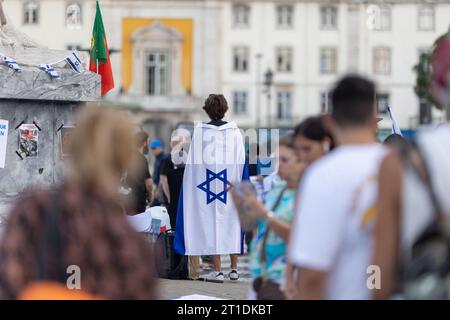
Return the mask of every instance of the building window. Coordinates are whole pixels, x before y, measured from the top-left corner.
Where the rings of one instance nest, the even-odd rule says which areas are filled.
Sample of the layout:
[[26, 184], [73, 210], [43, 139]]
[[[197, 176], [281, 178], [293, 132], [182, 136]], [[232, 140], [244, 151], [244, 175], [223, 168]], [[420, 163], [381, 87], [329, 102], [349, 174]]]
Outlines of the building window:
[[35, 2], [26, 2], [24, 5], [24, 24], [32, 25], [33, 24], [38, 24], [39, 22], [39, 5]]
[[335, 48], [322, 48], [320, 52], [320, 72], [323, 74], [332, 74], [337, 72], [337, 49]]
[[77, 3], [72, 3], [67, 6], [66, 13], [66, 24], [69, 29], [77, 29], [81, 27], [82, 21], [81, 9], [81, 5]]
[[324, 29], [337, 29], [337, 8], [333, 6], [324, 6], [320, 8], [321, 16], [321, 28]]
[[331, 96], [328, 91], [326, 91], [320, 93], [320, 105], [321, 113], [326, 113], [331, 112]]
[[280, 47], [276, 49], [277, 69], [277, 71], [282, 72], [291, 72], [292, 70], [292, 66], [293, 52], [292, 48], [286, 47]]
[[153, 96], [163, 96], [168, 94], [169, 82], [169, 53], [166, 51], [153, 51], [148, 53], [147, 53], [145, 66], [146, 86], [146, 94]]
[[379, 31], [387, 31], [391, 30], [391, 22], [392, 18], [391, 9], [389, 6], [381, 6], [380, 8], [378, 20], [376, 24], [376, 28], [375, 29]]
[[376, 96], [376, 100], [378, 113], [383, 113], [383, 114], [387, 113], [387, 108], [389, 105], [389, 94], [382, 93], [378, 93]]
[[423, 58], [422, 59], [422, 55], [426, 55], [427, 57], [427, 63], [425, 67], [425, 71], [429, 74], [431, 74], [432, 70], [432, 66], [431, 63], [430, 58], [429, 58], [432, 52], [433, 51], [431, 47], [423, 47], [418, 49], [418, 58], [419, 64]]
[[374, 49], [374, 53], [373, 70], [374, 74], [383, 75], [387, 75], [391, 74], [391, 50], [388, 48], [383, 47], [379, 47]]
[[419, 106], [419, 124], [422, 125], [427, 125], [432, 123], [432, 106], [429, 102], [425, 100], [421, 100]]
[[242, 4], [237, 4], [233, 6], [233, 26], [236, 28], [246, 28], [250, 26], [250, 10], [249, 6]]
[[421, 31], [434, 31], [435, 25], [435, 11], [434, 6], [430, 5], [419, 6], [418, 21], [418, 29]]
[[293, 15], [294, 9], [292, 5], [280, 5], [278, 6], [277, 7], [277, 27], [280, 28], [292, 28], [293, 24]]
[[277, 119], [280, 120], [286, 120], [291, 118], [292, 114], [292, 96], [291, 92], [287, 91], [279, 91], [277, 94]]
[[235, 115], [239, 115], [246, 114], [247, 112], [247, 98], [248, 96], [246, 91], [235, 91], [233, 95], [233, 110]]
[[248, 70], [248, 61], [249, 51], [247, 47], [236, 47], [234, 48], [233, 49], [233, 70], [236, 72], [247, 72]]

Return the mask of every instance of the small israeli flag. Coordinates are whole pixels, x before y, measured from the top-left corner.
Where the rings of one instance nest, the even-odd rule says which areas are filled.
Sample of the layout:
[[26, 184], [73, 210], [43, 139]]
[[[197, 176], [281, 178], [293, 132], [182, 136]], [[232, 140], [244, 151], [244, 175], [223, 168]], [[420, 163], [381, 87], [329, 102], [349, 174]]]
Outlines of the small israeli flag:
[[71, 55], [69, 55], [66, 59], [66, 61], [71, 68], [74, 72], [80, 73], [84, 71], [80, 58], [78, 56], [76, 51], [73, 51]]
[[52, 79], [59, 79], [60, 77], [59, 73], [51, 66], [47, 64], [41, 64], [38, 68], [44, 71], [50, 75]]
[[6, 56], [3, 56], [3, 62], [10, 68], [19, 73], [21, 72], [21, 69], [15, 60]]
[[389, 114], [390, 118], [392, 122], [392, 132], [393, 134], [397, 134], [401, 136], [403, 136], [401, 131], [399, 127], [393, 112], [390, 106], [387, 106], [387, 110]]

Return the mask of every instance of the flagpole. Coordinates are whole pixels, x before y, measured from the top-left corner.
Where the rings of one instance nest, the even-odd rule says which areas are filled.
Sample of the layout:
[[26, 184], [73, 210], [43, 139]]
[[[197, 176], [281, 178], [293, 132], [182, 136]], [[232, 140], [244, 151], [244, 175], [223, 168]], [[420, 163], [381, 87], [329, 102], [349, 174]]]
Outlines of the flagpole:
[[[96, 48], [96, 69], [97, 73], [96, 71], [97, 75], [99, 73], [98, 58], [98, 54], [97, 45]], [[99, 14], [98, 10], [99, 6], [99, 1], [97, 0], [96, 3], [97, 10], [96, 14], [96, 18], [97, 18], [97, 14]]]

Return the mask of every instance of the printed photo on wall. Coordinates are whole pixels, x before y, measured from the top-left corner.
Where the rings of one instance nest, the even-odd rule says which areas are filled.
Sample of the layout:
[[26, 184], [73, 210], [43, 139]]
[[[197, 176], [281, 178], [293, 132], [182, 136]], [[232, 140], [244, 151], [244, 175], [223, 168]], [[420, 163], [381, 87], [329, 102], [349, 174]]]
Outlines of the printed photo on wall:
[[31, 157], [37, 157], [38, 153], [38, 128], [33, 124], [22, 124], [19, 128], [19, 148], [18, 152], [22, 158]]
[[71, 156], [70, 149], [70, 143], [71, 137], [75, 128], [76, 127], [70, 126], [65, 126], [61, 128], [60, 133], [60, 139], [61, 157], [64, 158], [69, 157]]

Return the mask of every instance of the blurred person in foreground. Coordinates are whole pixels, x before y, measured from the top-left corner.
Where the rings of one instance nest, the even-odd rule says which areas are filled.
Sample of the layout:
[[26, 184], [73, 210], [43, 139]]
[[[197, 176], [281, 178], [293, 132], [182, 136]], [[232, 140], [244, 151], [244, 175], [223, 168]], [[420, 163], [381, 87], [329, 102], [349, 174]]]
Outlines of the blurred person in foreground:
[[[313, 163], [324, 156], [335, 148], [335, 144], [334, 139], [326, 124], [327, 120], [327, 116], [325, 115], [307, 118], [294, 128], [293, 139], [294, 148], [300, 160], [305, 165], [305, 170]], [[286, 281], [283, 290], [287, 298], [290, 299], [295, 297], [297, 291], [296, 286], [296, 280], [298, 275], [297, 270], [291, 263], [288, 263], [286, 274]], [[302, 200], [301, 197], [303, 195], [299, 193], [297, 196], [294, 210], [295, 212], [298, 205]], [[303, 171], [299, 178], [300, 181], [304, 171]]]
[[438, 127], [429, 127], [419, 131], [416, 136], [413, 148], [405, 153], [393, 152], [382, 163], [379, 179], [379, 197], [378, 206], [379, 218], [375, 232], [375, 250], [373, 264], [380, 267], [380, 288], [373, 291], [373, 297], [378, 300], [399, 297], [410, 299], [449, 299], [448, 280], [450, 260], [448, 235], [450, 211], [450, 199], [448, 195], [450, 185], [450, 34], [446, 34], [437, 41], [432, 56], [432, 72], [429, 90], [434, 106], [446, 113], [446, 122]]
[[129, 189], [129, 193], [127, 201], [125, 205], [126, 209], [128, 215], [134, 215], [142, 213], [146, 211], [147, 204], [152, 203], [153, 193], [153, 186], [152, 177], [149, 171], [148, 161], [145, 156], [149, 153], [148, 141], [149, 137], [147, 132], [143, 131], [139, 131], [135, 135], [134, 139], [136, 148], [132, 153], [132, 161], [130, 167], [126, 170], [125, 184]]
[[[17, 201], [10, 214], [7, 226], [0, 247], [0, 299], [62, 299], [79, 298], [80, 290], [68, 290], [66, 285], [69, 275], [65, 272], [69, 266], [78, 266], [81, 272], [81, 292], [105, 299], [155, 299], [155, 285], [152, 251], [147, 242], [129, 226], [124, 213], [117, 201], [121, 174], [130, 166], [134, 147], [131, 121], [125, 113], [109, 107], [86, 107], [82, 112], [71, 141], [72, 158], [70, 172], [61, 186], [49, 189], [40, 188], [24, 192]], [[52, 284], [51, 288], [44, 284]], [[53, 291], [55, 287], [61, 289]]]
[[250, 255], [250, 269], [253, 281], [249, 294], [250, 299], [269, 300], [280, 300], [285, 298], [280, 288], [284, 284], [286, 267], [286, 248], [291, 226], [297, 185], [304, 167], [295, 151], [291, 139], [279, 141], [278, 174], [280, 179], [267, 194], [263, 203], [259, 201], [256, 193], [245, 187], [242, 194], [234, 188], [230, 189], [236, 207], [241, 215], [251, 215], [257, 222], [257, 229], [251, 244]]
[[293, 223], [289, 247], [289, 259], [295, 267], [299, 268], [299, 276], [297, 282], [297, 299], [367, 299], [371, 296], [366, 283], [368, 277], [366, 271], [371, 262], [372, 250], [372, 237], [377, 189], [377, 176], [379, 167], [388, 150], [376, 142], [377, 123], [375, 97], [375, 85], [370, 81], [356, 75], [349, 75], [338, 81], [332, 93], [332, 107], [333, 135], [337, 141], [338, 147], [332, 152], [313, 163], [305, 172], [299, 191], [300, 198]]

